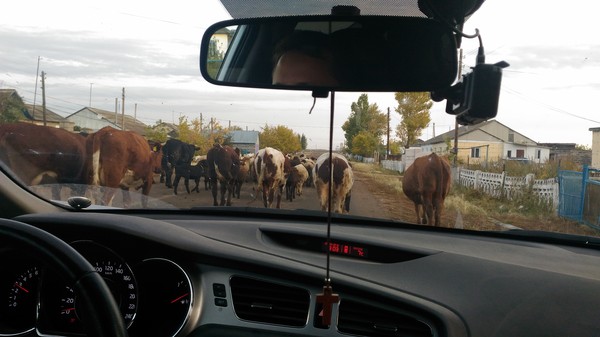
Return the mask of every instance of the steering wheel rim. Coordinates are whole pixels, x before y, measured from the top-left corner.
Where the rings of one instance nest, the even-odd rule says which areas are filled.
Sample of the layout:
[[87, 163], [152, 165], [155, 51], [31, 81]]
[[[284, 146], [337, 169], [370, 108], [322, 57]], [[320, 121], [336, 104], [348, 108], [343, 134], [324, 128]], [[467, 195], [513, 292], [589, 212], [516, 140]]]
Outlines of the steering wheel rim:
[[83, 300], [78, 303], [79, 312], [85, 330], [88, 336], [103, 337], [127, 337], [127, 331], [118, 306], [103, 278], [96, 272], [94, 267], [80, 254], [76, 250], [60, 239], [49, 233], [31, 225], [10, 219], [0, 219], [0, 238], [7, 238], [19, 245], [24, 246], [52, 269], [64, 275], [66, 281], [71, 282], [74, 286], [74, 290], [77, 296]]

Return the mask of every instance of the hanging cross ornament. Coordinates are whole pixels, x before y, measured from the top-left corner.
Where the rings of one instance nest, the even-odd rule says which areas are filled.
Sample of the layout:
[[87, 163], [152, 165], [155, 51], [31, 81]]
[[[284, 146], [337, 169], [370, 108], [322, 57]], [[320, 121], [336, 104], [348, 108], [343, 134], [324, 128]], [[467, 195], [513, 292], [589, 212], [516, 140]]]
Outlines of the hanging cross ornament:
[[339, 302], [340, 298], [338, 294], [334, 294], [331, 286], [331, 282], [329, 278], [326, 278], [325, 283], [323, 287], [323, 293], [317, 295], [316, 302], [322, 305], [322, 309], [319, 315], [321, 316], [322, 320], [322, 324], [325, 326], [330, 326], [332, 318], [332, 309], [333, 305]]

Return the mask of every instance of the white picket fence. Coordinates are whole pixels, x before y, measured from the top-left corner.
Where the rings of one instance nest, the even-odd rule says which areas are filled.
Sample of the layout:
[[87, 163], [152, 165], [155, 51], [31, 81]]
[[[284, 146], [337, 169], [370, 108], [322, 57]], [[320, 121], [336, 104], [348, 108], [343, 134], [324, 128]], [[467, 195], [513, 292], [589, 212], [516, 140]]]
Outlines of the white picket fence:
[[489, 195], [496, 197], [504, 196], [509, 199], [514, 198], [517, 194], [522, 193], [531, 185], [532, 192], [538, 196], [542, 201], [551, 202], [555, 209], [558, 207], [559, 199], [559, 186], [556, 178], [546, 179], [536, 179], [532, 173], [524, 177], [514, 177], [506, 176], [505, 173], [494, 173], [457, 168], [453, 170], [454, 181], [460, 185], [479, 190]]

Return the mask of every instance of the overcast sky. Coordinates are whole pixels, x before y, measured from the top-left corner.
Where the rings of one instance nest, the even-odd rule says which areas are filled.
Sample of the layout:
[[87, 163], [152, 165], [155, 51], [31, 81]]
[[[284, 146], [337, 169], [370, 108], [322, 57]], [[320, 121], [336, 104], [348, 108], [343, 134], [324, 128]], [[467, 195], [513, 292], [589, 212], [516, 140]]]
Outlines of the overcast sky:
[[[194, 1], [33, 1], [21, 0], [5, 3], [0, 14], [0, 88], [15, 88], [27, 103], [33, 103], [38, 59], [41, 71], [46, 72], [47, 106], [64, 117], [90, 104], [94, 107], [114, 111], [116, 97], [120, 100], [122, 87], [126, 90], [125, 111], [132, 116], [137, 103], [137, 118], [147, 124], [153, 124], [159, 119], [172, 122], [183, 116], [193, 119], [202, 116], [206, 120], [214, 117], [223, 125], [231, 124], [257, 131], [267, 123], [271, 125], [284, 124], [307, 136], [311, 148], [326, 146], [329, 100], [319, 99], [312, 114], [307, 114], [313, 102], [310, 92], [273, 91], [222, 87], [209, 84], [201, 78], [198, 67], [199, 44], [204, 31], [211, 23], [230, 18], [218, 2], [210, 0]], [[590, 127], [600, 127], [597, 98], [600, 94], [600, 39], [596, 35], [600, 30], [600, 24], [593, 10], [585, 10], [589, 3], [582, 0], [564, 2], [546, 1], [488, 0], [465, 26], [465, 32], [472, 34], [477, 27], [481, 32], [488, 63], [507, 61], [511, 66], [504, 70], [499, 110], [497, 120], [538, 142], [563, 142], [591, 145]], [[436, 135], [454, 128], [454, 118], [444, 113], [445, 103], [435, 103], [431, 113], [433, 122], [420, 138], [426, 139]], [[340, 127], [350, 114], [350, 105], [362, 93], [336, 93], [336, 145], [344, 139]], [[382, 111], [392, 108], [392, 127], [401, 121], [393, 110], [396, 104], [393, 93], [369, 93], [369, 101], [378, 105]], [[466, 68], [474, 63], [478, 41], [462, 39]], [[257, 110], [267, 114], [262, 120], [250, 115]], [[36, 104], [41, 104], [41, 93], [38, 88]], [[543, 6], [536, 13], [535, 5]]]

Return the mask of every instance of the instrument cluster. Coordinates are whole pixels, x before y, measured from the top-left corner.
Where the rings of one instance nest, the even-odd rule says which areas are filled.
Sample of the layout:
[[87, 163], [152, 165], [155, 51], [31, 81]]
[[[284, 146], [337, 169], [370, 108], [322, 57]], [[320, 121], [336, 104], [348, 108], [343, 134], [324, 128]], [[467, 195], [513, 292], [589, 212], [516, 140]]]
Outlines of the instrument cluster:
[[[185, 271], [173, 261], [162, 258], [144, 259], [131, 265], [111, 249], [98, 243], [88, 240], [71, 242], [72, 246], [83, 255], [104, 279], [116, 300], [130, 335], [168, 337], [176, 335], [189, 319], [193, 303], [193, 290], [191, 280]], [[10, 256], [0, 268], [0, 336], [20, 335], [36, 329], [40, 334], [69, 336], [83, 334], [83, 328], [78, 312], [81, 300], [75, 295], [72, 285], [66, 282], [54, 272], [45, 268], [40, 262], [23, 251], [13, 250], [1, 252], [5, 256]]]

